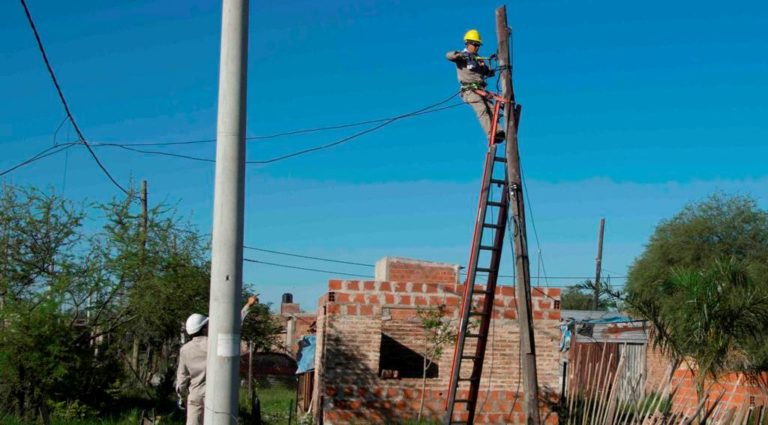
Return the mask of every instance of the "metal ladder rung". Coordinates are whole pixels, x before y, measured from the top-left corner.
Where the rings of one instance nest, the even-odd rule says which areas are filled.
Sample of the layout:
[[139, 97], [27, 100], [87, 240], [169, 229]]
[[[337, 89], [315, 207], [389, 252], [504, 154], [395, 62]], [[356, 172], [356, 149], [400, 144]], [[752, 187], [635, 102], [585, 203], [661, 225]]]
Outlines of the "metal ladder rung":
[[500, 207], [504, 206], [504, 204], [500, 202], [491, 201], [487, 202], [487, 206]]
[[480, 338], [481, 336], [483, 337], [487, 336], [485, 334], [481, 334], [479, 333], [475, 334], [467, 333], [466, 335], [465, 333], [465, 338]]
[[477, 360], [478, 358], [478, 357], [473, 355], [469, 356], [462, 355], [461, 358], [461, 360]]
[[495, 158], [494, 156], [494, 161], [497, 162], [502, 162], [506, 163], [507, 161], [506, 157], [500, 157], [496, 156]]
[[469, 315], [470, 317], [475, 316], [486, 316], [487, 314], [488, 313], [480, 312], [470, 312]]
[[498, 251], [502, 248], [494, 247], [495, 246], [480, 245], [479, 249], [483, 250]]
[[483, 223], [482, 226], [488, 228], [500, 229], [503, 228], [503, 227], [504, 226], [495, 224], [487, 223]]
[[495, 270], [488, 268], [476, 268], [475, 271], [477, 272], [481, 272], [488, 273], [495, 272]]
[[454, 403], [469, 403], [473, 401], [470, 399], [456, 399], [455, 398]]
[[459, 378], [458, 381], [463, 382], [479, 381], [480, 378], [478, 377], [470, 377], [468, 378]]
[[504, 179], [491, 179], [490, 182], [491, 183], [493, 184], [506, 185], [506, 180]]

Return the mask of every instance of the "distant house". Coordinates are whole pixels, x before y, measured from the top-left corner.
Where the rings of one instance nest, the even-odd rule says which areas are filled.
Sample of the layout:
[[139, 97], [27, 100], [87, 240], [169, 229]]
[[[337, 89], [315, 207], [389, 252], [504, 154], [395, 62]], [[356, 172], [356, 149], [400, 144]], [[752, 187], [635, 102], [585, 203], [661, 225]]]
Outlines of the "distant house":
[[[620, 357], [625, 356], [625, 364], [616, 380], [619, 387], [619, 399], [625, 401], [636, 400], [643, 396], [647, 376], [646, 353], [649, 338], [648, 325], [645, 320], [637, 320], [621, 313], [601, 311], [561, 310], [561, 392], [565, 396], [574, 391], [587, 392], [600, 385], [596, 376], [613, 376], [618, 370]], [[570, 333], [570, 344], [565, 344], [562, 340], [566, 333]]]
[[[652, 345], [653, 331], [648, 321], [635, 319], [627, 315], [615, 312], [563, 310], [561, 322], [561, 347], [565, 345], [563, 336], [570, 331], [571, 337], [570, 346], [561, 348], [561, 387], [563, 396], [580, 393], [585, 394], [601, 387], [605, 388], [608, 382], [617, 382], [619, 399], [626, 402], [636, 402], [645, 396], [664, 388], [666, 384], [675, 389], [672, 404], [675, 412], [688, 415], [692, 414], [699, 402], [694, 384], [695, 366], [691, 370], [689, 362], [682, 362], [672, 371], [672, 360]], [[768, 405], [768, 373], [763, 374], [755, 382], [738, 373], [726, 373], [717, 377], [717, 382], [708, 380], [708, 397], [711, 402], [722, 394], [721, 409], [714, 416], [727, 415], [735, 409], [758, 409]], [[624, 364], [619, 369], [619, 361], [623, 356]]]

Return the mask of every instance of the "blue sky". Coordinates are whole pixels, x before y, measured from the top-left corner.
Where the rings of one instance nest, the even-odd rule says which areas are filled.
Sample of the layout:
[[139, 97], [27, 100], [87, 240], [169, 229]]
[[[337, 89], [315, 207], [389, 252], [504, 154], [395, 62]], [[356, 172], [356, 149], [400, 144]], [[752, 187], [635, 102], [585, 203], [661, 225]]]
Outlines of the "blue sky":
[[[513, 31], [515, 89], [523, 110], [520, 131], [521, 154], [544, 265], [549, 276], [587, 276], [593, 273], [599, 217], [607, 217], [604, 266], [612, 276], [623, 276], [657, 224], [684, 206], [717, 190], [750, 195], [768, 209], [768, 105], [768, 4], [760, 1], [652, 1], [641, 3], [606, 1], [525, 1], [508, 3], [508, 14]], [[369, 263], [389, 254], [464, 264], [467, 259], [484, 151], [483, 135], [470, 109], [464, 106], [398, 123], [335, 148], [265, 166], [249, 166], [247, 178], [246, 243], [263, 248]], [[248, 134], [255, 135], [390, 116], [414, 110], [446, 98], [457, 89], [454, 70], [443, 53], [461, 47], [461, 37], [468, 28], [478, 28], [486, 39], [485, 54], [495, 45], [494, 2], [330, 1], [252, 2], [249, 67]], [[211, 0], [118, 2], [29, 0], [29, 6], [76, 119], [91, 142], [139, 143], [207, 139], [215, 135], [220, 17], [220, 3]], [[0, 4], [0, 94], [0, 168], [5, 168], [54, 143], [54, 133], [64, 115], [18, 1]], [[213, 165], [99, 147], [99, 155], [120, 182], [149, 180], [151, 202], [171, 201], [205, 233], [210, 233]], [[50, 187], [72, 199], [106, 200], [118, 194], [82, 149], [73, 149], [7, 175], [5, 182]], [[289, 291], [310, 310], [332, 276], [246, 263], [245, 277], [267, 301], [278, 302], [280, 293]], [[248, 142], [248, 159], [262, 159], [335, 140], [358, 129]], [[264, 261], [368, 275], [372, 270], [246, 251], [247, 256]], [[213, 158], [213, 144], [152, 148]], [[74, 139], [72, 128], [64, 126], [56, 136], [57, 143]], [[534, 275], [539, 247], [529, 230]], [[511, 273], [511, 256], [506, 255], [502, 273]]]

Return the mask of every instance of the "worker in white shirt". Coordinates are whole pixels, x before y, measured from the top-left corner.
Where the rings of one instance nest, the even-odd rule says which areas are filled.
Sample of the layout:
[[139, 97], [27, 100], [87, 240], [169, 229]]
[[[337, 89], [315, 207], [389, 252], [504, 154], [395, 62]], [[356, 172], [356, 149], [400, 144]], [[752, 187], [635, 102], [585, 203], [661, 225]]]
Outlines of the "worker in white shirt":
[[[189, 316], [185, 325], [186, 331], [192, 339], [181, 347], [177, 372], [176, 390], [181, 400], [186, 394], [186, 425], [203, 425], [206, 375], [206, 367], [208, 344], [207, 330], [208, 332], [208, 316], [196, 313]], [[241, 324], [247, 315], [251, 307], [258, 302], [257, 296], [251, 296], [241, 311]]]

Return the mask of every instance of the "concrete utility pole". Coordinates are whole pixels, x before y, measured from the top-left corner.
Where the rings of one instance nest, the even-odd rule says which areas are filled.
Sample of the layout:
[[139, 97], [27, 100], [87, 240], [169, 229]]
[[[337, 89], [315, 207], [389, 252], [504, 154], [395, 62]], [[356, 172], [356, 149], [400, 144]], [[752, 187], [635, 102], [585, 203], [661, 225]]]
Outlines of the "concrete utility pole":
[[598, 242], [598, 247], [596, 261], [596, 267], [594, 287], [593, 305], [593, 309], [597, 311], [599, 304], [599, 299], [601, 291], [601, 278], [603, 242], [604, 234], [605, 218], [601, 218], [599, 231]]
[[217, 129], [217, 141], [212, 242], [209, 330], [204, 424], [209, 425], [237, 424], [238, 408], [240, 338], [240, 311], [242, 282], [245, 151], [248, 18], [249, 0], [223, 0]]
[[523, 381], [525, 424], [539, 425], [538, 394], [536, 359], [531, 308], [530, 275], [527, 241], [525, 214], [517, 132], [521, 106], [516, 105], [511, 75], [511, 66], [509, 42], [510, 30], [507, 23], [506, 6], [496, 9], [496, 19], [497, 37], [499, 42], [498, 51], [499, 65], [502, 71], [499, 76], [502, 88], [502, 96], [510, 101], [505, 107], [506, 146], [507, 168], [509, 187], [509, 196], [512, 215], [516, 227], [509, 230], [514, 233], [515, 265], [517, 278], [516, 285], [516, 294], [520, 332], [521, 370]]

